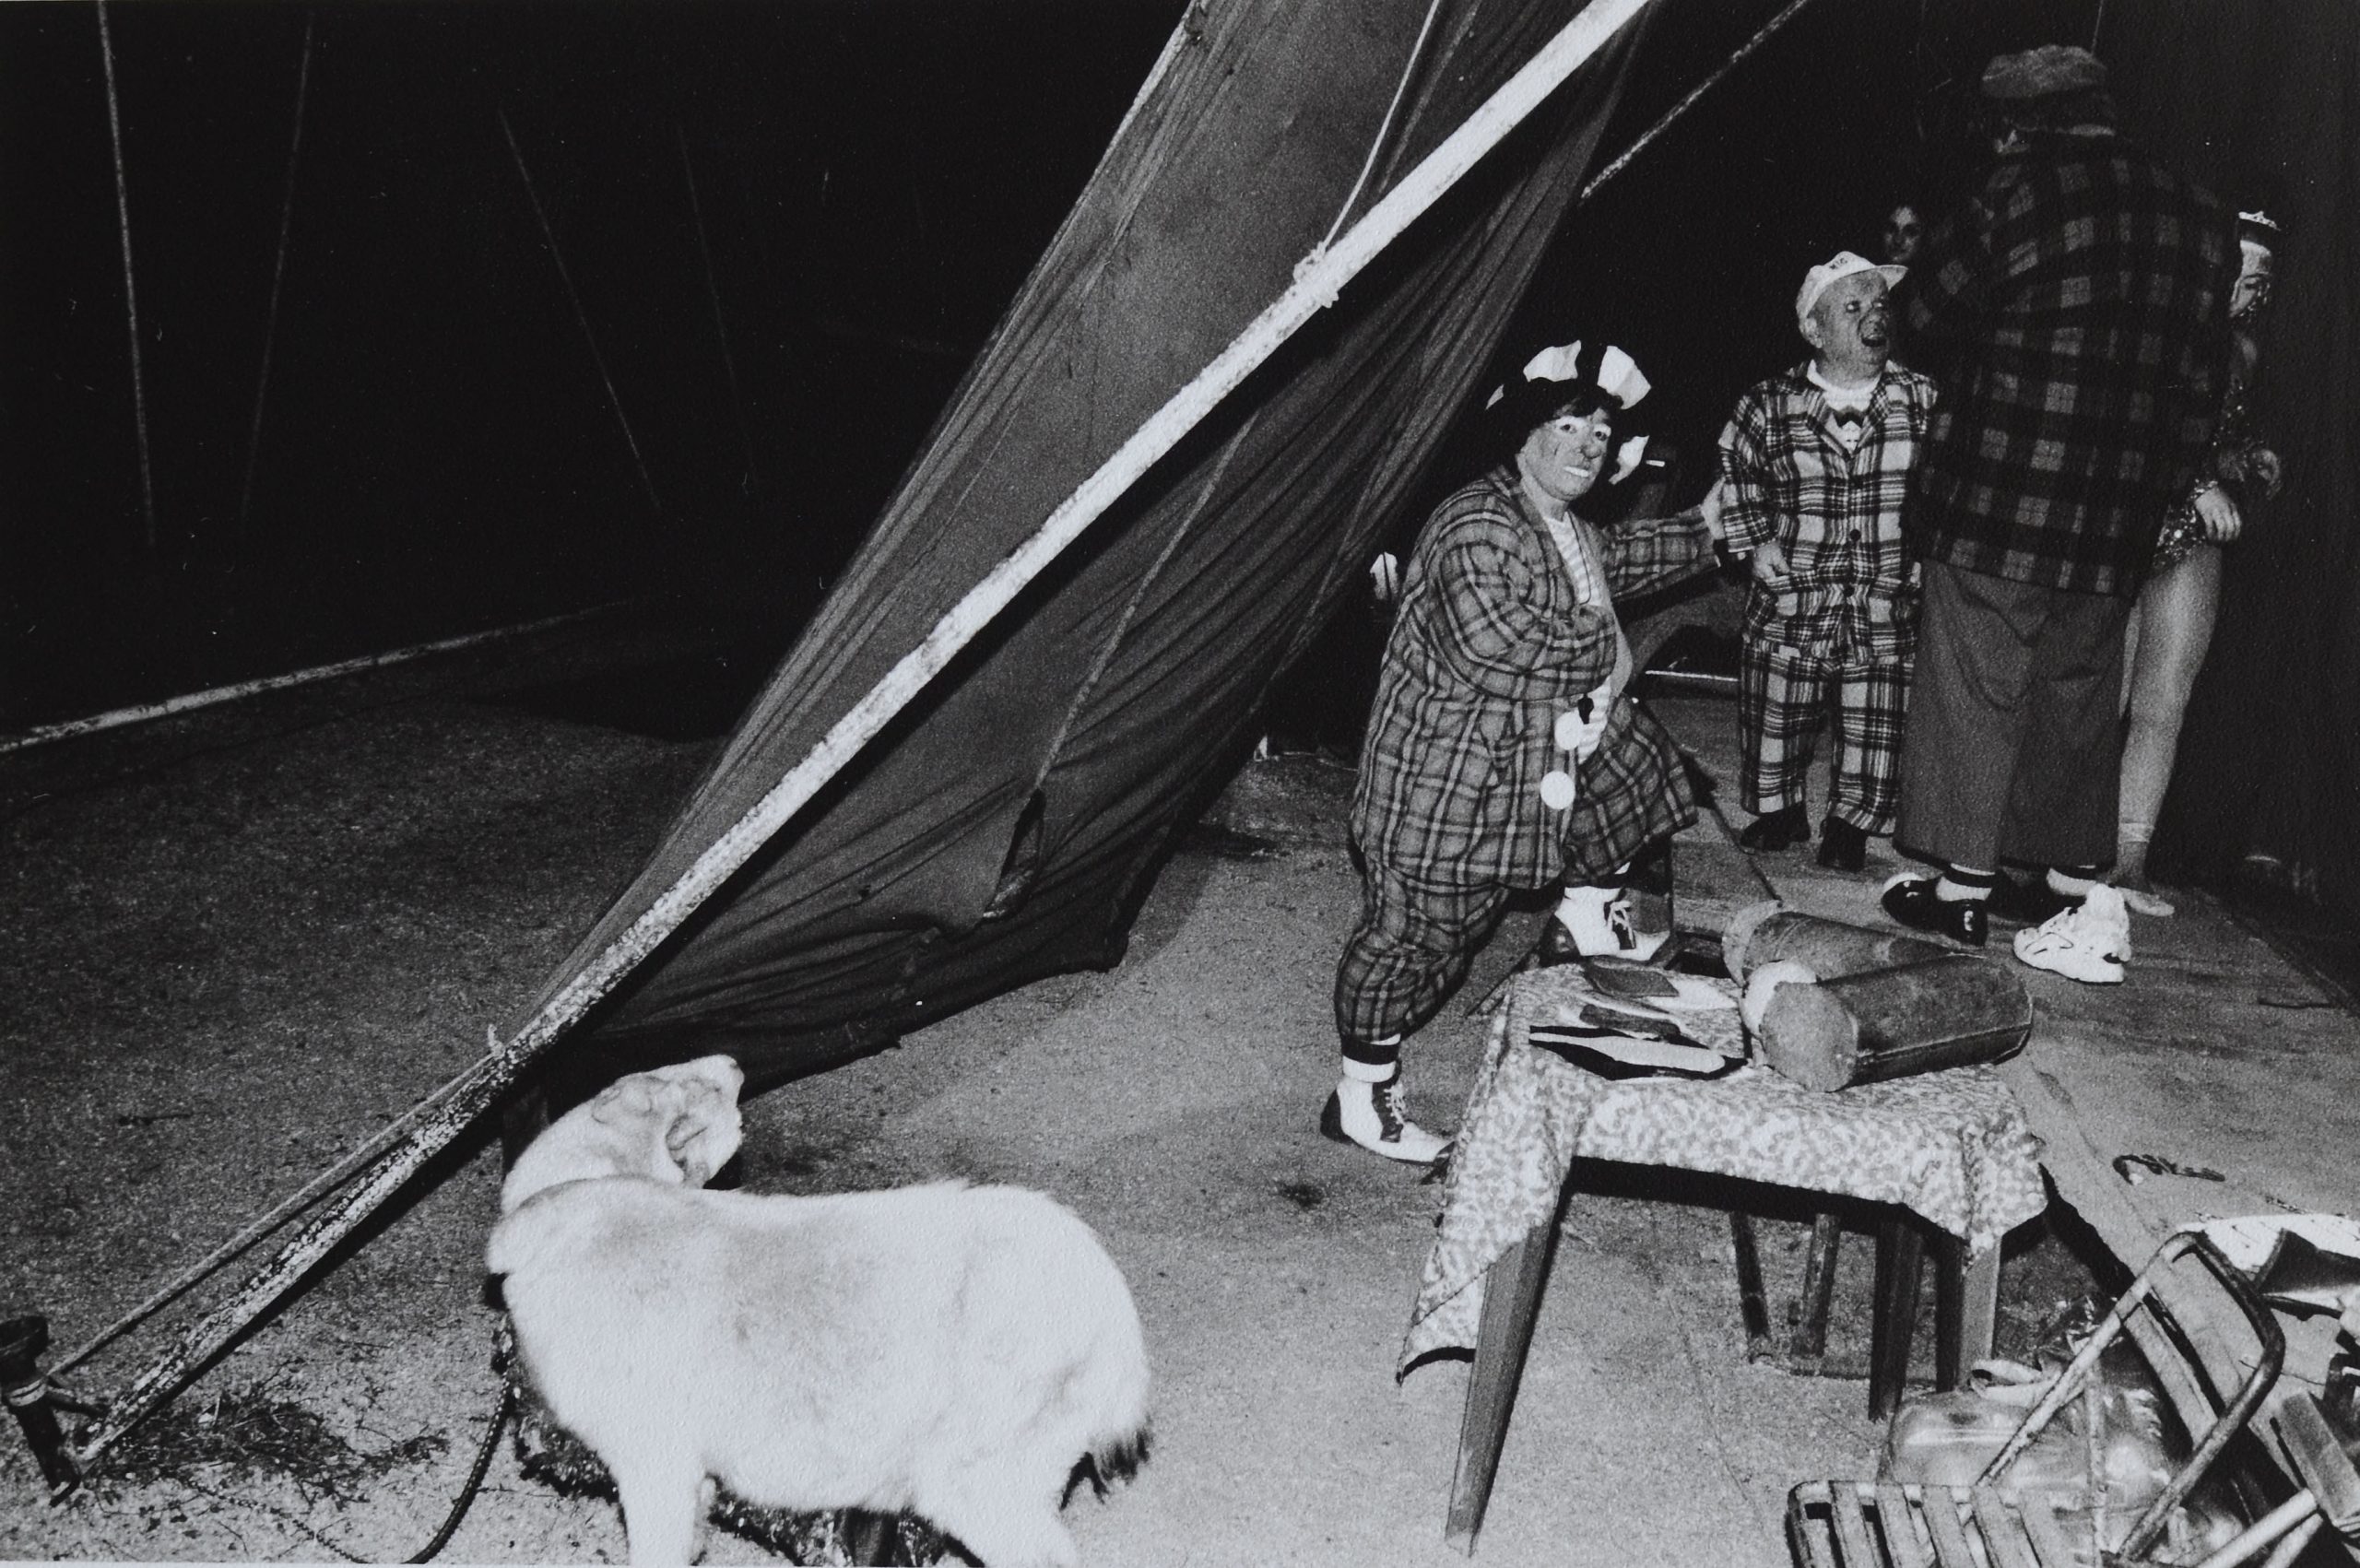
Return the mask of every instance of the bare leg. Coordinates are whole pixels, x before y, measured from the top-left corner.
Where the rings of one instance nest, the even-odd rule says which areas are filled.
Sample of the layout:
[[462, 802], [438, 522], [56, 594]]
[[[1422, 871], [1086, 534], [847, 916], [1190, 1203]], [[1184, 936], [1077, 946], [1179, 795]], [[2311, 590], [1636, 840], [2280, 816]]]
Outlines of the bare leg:
[[2219, 547], [2206, 544], [2145, 584], [2127, 637], [2126, 699], [2129, 725], [2122, 754], [2118, 855], [2114, 879], [2134, 909], [2152, 914], [2171, 913], [2171, 905], [2154, 895], [2146, 876], [2146, 848], [2171, 777], [2186, 705], [2208, 650], [2216, 614], [2223, 562]]

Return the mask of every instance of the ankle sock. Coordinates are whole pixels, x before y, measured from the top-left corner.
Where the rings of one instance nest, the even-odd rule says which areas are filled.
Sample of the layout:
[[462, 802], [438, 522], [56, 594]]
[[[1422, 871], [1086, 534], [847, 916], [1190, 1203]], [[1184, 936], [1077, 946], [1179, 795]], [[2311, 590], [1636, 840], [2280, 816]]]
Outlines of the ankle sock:
[[1358, 1081], [1378, 1084], [1387, 1081], [1398, 1072], [1401, 1035], [1394, 1034], [1375, 1042], [1365, 1043], [1348, 1040], [1343, 1042], [1341, 1069], [1345, 1078]]
[[2098, 867], [2093, 866], [2050, 867], [2046, 873], [2047, 885], [2052, 891], [2067, 897], [2085, 898], [2093, 888], [2099, 885]]
[[1934, 890], [1936, 898], [1944, 902], [1984, 902], [1988, 900], [1996, 886], [1997, 873], [1951, 866], [1937, 881]]

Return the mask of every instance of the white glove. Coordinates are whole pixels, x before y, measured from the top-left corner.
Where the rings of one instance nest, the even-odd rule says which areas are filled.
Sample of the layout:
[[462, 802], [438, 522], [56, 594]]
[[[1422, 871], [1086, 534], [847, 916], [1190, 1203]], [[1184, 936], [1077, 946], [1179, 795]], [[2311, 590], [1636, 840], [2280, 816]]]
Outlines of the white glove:
[[1394, 554], [1381, 553], [1372, 561], [1369, 571], [1372, 595], [1377, 603], [1392, 603], [1398, 595], [1399, 588], [1399, 561]]

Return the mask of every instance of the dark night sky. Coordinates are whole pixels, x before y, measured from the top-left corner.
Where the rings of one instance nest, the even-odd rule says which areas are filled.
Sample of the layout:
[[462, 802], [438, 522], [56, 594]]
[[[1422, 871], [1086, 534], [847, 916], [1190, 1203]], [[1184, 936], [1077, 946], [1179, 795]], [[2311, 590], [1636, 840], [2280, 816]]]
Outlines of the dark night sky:
[[[154, 503], [153, 545], [141, 491], [98, 12], [86, 3], [0, 6], [0, 727], [599, 602], [667, 582], [715, 618], [754, 617], [782, 640], [853, 546], [1084, 180], [1178, 15], [1170, 0], [1010, 0], [1007, 4], [552, 0], [308, 6], [120, 1], [110, 6], [137, 283]], [[1658, 424], [1689, 445], [1707, 442], [1735, 392], [1796, 353], [1786, 307], [1803, 267], [1838, 247], [1868, 248], [1896, 189], [1941, 172], [1953, 75], [2024, 35], [2009, 6], [1969, 7], [1926, 33], [1918, 9], [1874, 0], [1821, 0], [1571, 221], [1516, 329], [1535, 344], [1600, 331], [1634, 350], [1658, 386]], [[1776, 7], [1668, 0], [1609, 148], [1626, 143]], [[242, 503], [308, 23], [315, 29], [252, 498]], [[590, 327], [587, 338], [535, 218], [537, 196]]]

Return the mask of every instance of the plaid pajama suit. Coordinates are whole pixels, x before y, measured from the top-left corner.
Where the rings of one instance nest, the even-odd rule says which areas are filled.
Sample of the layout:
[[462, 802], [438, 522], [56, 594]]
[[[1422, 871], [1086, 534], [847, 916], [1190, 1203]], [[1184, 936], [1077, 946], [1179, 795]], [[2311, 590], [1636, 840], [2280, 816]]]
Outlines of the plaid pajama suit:
[[1929, 378], [1898, 367], [1887, 369], [1870, 397], [1856, 442], [1845, 443], [1822, 388], [1807, 375], [1808, 362], [1764, 381], [1744, 395], [1720, 439], [1725, 527], [1733, 552], [1777, 541], [1788, 565], [1783, 586], [1752, 584], [1742, 626], [1740, 696], [1742, 804], [1756, 814], [1802, 804], [1818, 729], [1832, 712], [1836, 738], [1831, 810], [1840, 819], [1872, 833], [1891, 831], [1898, 796], [1898, 762], [1915, 638], [1916, 605], [1902, 519], [1913, 469], [1933, 415], [1937, 393]]
[[1560, 811], [1540, 798], [1541, 778], [1568, 760], [1554, 741], [1555, 719], [1614, 674], [1627, 653], [1608, 595], [1634, 594], [1703, 569], [1714, 560], [1711, 535], [1695, 511], [1603, 530], [1575, 522], [1582, 553], [1605, 580], [1587, 599], [1545, 526], [1521, 497], [1514, 469], [1502, 467], [1446, 499], [1426, 524], [1408, 569], [1359, 767], [1351, 833], [1363, 865], [1363, 912], [1339, 961], [1334, 1007], [1345, 1041], [1371, 1043], [1417, 1028], [1457, 981], [1511, 890], [1547, 887], [1561, 878], [1604, 883], [1650, 843], [1695, 819], [1679, 753], [1667, 733], [1627, 694], [1617, 694], [1599, 747], [1575, 771], [1576, 801]]

